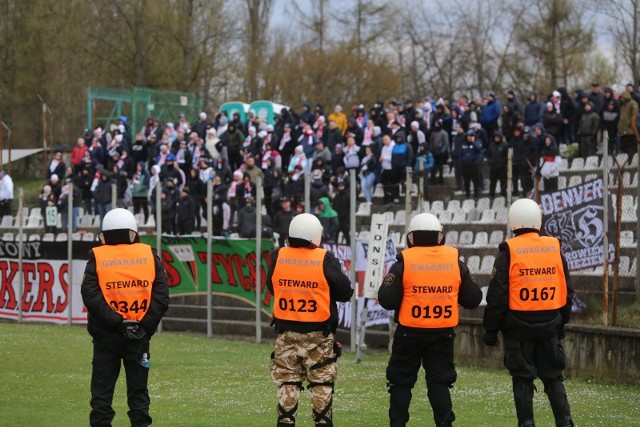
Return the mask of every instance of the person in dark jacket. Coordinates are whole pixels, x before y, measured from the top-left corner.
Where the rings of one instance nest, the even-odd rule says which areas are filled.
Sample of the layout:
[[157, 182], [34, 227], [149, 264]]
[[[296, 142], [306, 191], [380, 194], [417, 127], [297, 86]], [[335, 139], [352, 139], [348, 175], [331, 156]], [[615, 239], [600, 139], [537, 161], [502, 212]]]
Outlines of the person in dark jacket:
[[432, 153], [434, 160], [434, 166], [431, 170], [431, 174], [430, 178], [431, 184], [435, 184], [444, 185], [444, 166], [447, 162], [449, 154], [449, 135], [443, 128], [443, 122], [440, 120], [436, 120], [433, 131], [430, 136], [428, 149]]
[[140, 162], [147, 162], [148, 158], [149, 141], [145, 140], [142, 134], [138, 133], [135, 140], [134, 144], [132, 144], [131, 149], [131, 156], [134, 162], [137, 164]]
[[86, 216], [87, 215], [94, 215], [94, 200], [93, 195], [91, 191], [91, 187], [93, 182], [93, 177], [90, 173], [90, 167], [84, 166], [80, 174], [76, 177], [75, 181], [75, 185], [81, 190], [81, 196], [83, 203]]
[[492, 139], [493, 132], [498, 129], [498, 121], [500, 117], [501, 112], [501, 108], [499, 103], [496, 99], [494, 94], [490, 93], [485, 99], [485, 104], [482, 110], [480, 121], [482, 127], [487, 133], [490, 139]]
[[212, 209], [212, 232], [214, 236], [229, 236], [231, 225], [231, 208], [227, 202], [227, 187], [221, 183], [217, 176], [214, 180], [213, 198]]
[[111, 210], [112, 208], [111, 186], [112, 182], [108, 172], [104, 170], [101, 170], [98, 182], [93, 193], [94, 200], [96, 205], [97, 212], [102, 222], [107, 212]]
[[283, 196], [280, 201], [281, 205], [281, 209], [276, 213], [274, 217], [273, 226], [274, 232], [279, 234], [278, 242], [280, 247], [284, 247], [289, 231], [289, 227], [292, 220], [296, 214], [292, 209], [291, 200], [289, 197]]
[[228, 136], [227, 139], [228, 153], [229, 163], [232, 170], [235, 170], [240, 167], [243, 162], [241, 152], [243, 147], [243, 143], [244, 139], [241, 131], [234, 122], [230, 122], [227, 129]]
[[505, 104], [505, 105], [509, 105], [510, 109], [510, 110], [514, 112], [520, 116], [522, 116], [522, 110], [519, 102], [514, 91], [512, 90], [508, 90], [505, 96], [506, 97]]
[[312, 206], [314, 207], [318, 205], [320, 198], [328, 196], [329, 192], [329, 188], [324, 179], [323, 170], [321, 169], [314, 169], [310, 175], [311, 182], [310, 185], [310, 201]]
[[593, 109], [595, 108], [592, 102], [588, 102], [584, 107], [584, 112], [581, 117], [578, 126], [577, 134], [579, 145], [579, 150], [580, 156], [586, 159], [586, 157], [594, 155], [597, 153], [597, 134], [600, 127], [600, 115]]
[[620, 113], [619, 106], [616, 100], [613, 99], [608, 101], [602, 114], [602, 128], [607, 132], [608, 140], [608, 148], [610, 155], [614, 155], [620, 153], [620, 145], [618, 135], [618, 125], [620, 117]]
[[502, 133], [507, 140], [511, 139], [513, 135], [513, 131], [521, 119], [520, 114], [512, 110], [512, 104], [506, 103], [502, 109], [502, 123], [501, 127]]
[[[128, 415], [132, 426], [148, 426], [153, 422], [149, 414], [150, 400], [147, 385], [148, 381], [150, 353], [150, 340], [169, 305], [168, 284], [163, 265], [155, 250], [139, 242], [136, 219], [130, 212], [124, 209], [114, 209], [105, 216], [99, 237], [102, 245], [91, 249], [81, 285], [82, 300], [87, 310], [87, 329], [93, 340], [93, 363], [91, 385], [91, 403], [90, 426], [110, 426], [115, 414], [112, 408], [112, 398], [122, 362], [125, 368], [127, 389]], [[113, 283], [137, 283], [139, 286], [117, 287]], [[135, 268], [127, 267], [132, 259], [140, 262]]]
[[173, 196], [173, 189], [164, 188], [161, 193], [161, 200], [160, 204], [161, 208], [162, 229], [163, 233], [171, 234], [175, 234], [175, 214], [176, 202]]
[[[303, 213], [293, 218], [289, 228], [288, 247], [281, 247], [271, 254], [272, 261], [267, 275], [266, 286], [274, 296], [274, 324], [277, 337], [270, 367], [271, 375], [278, 387], [277, 427], [294, 426], [303, 382], [308, 381], [312, 407], [312, 415], [316, 426], [333, 426], [333, 391], [337, 373], [337, 359], [340, 355], [340, 348], [334, 339], [339, 318], [336, 302], [348, 302], [353, 293], [350, 280], [343, 272], [339, 262], [332, 253], [319, 247], [323, 232], [320, 222], [314, 215]], [[293, 286], [294, 282], [310, 284], [304, 288]]]
[[190, 194], [189, 187], [185, 186], [180, 193], [180, 197], [176, 207], [176, 222], [177, 234], [178, 236], [185, 235], [189, 235], [193, 233], [195, 224], [196, 216], [200, 216], [197, 210], [196, 204]]
[[[70, 191], [69, 192], [70, 185], [73, 181], [73, 177], [68, 177], [62, 189], [60, 197], [58, 199], [58, 211], [61, 215], [61, 223], [63, 232], [68, 231], [68, 220], [69, 216], [68, 207], [68, 199]], [[82, 205], [82, 190], [77, 186], [73, 184], [72, 216], [72, 231], [77, 233], [78, 223], [79, 209]]]
[[499, 181], [500, 187], [500, 195], [506, 199], [507, 195], [507, 169], [508, 145], [504, 139], [502, 133], [498, 131], [495, 131], [493, 140], [486, 153], [490, 173], [489, 196], [492, 205], [495, 198], [496, 185]]
[[244, 204], [238, 211], [238, 233], [240, 237], [245, 238], [255, 238], [256, 234], [256, 209], [253, 197], [249, 197], [244, 200]]
[[131, 182], [131, 187], [132, 201], [135, 215], [142, 211], [144, 218], [144, 223], [147, 223], [149, 215], [149, 197], [148, 199], [150, 181], [150, 177], [146, 169], [146, 162], [142, 161], [139, 161], [136, 167], [136, 171]]
[[525, 197], [533, 187], [532, 171], [536, 164], [537, 156], [536, 148], [524, 134], [524, 127], [518, 126], [515, 131], [513, 139], [509, 143], [513, 150], [512, 169], [512, 190], [515, 195], [519, 194], [519, 185], [523, 186], [521, 196]]
[[456, 183], [456, 194], [462, 194], [463, 188], [462, 167], [460, 163], [460, 155], [463, 145], [466, 141], [466, 135], [465, 131], [463, 127], [463, 123], [460, 122], [456, 123], [455, 134], [453, 135], [452, 148], [451, 153], [454, 170], [454, 174]]
[[511, 374], [514, 398], [519, 427], [531, 427], [535, 426], [533, 410], [534, 378], [541, 378], [554, 415], [556, 427], [572, 427], [573, 425], [562, 373], [565, 367], [565, 355], [561, 342], [565, 335], [564, 326], [570, 319], [573, 294], [566, 260], [561, 253], [559, 239], [540, 236], [541, 222], [541, 209], [535, 201], [528, 199], [519, 199], [510, 206], [508, 217], [509, 226], [516, 236], [500, 244], [487, 294], [483, 323], [485, 331], [484, 342], [490, 346], [498, 345], [498, 330], [502, 333], [504, 344], [504, 364]]
[[529, 94], [529, 103], [525, 106], [524, 115], [524, 125], [530, 127], [539, 122], [543, 122], [543, 116], [545, 109], [544, 104], [539, 101], [537, 92], [534, 91]]
[[201, 112], [197, 121], [191, 125], [191, 130], [197, 133], [200, 138], [205, 139], [206, 135], [207, 125], [211, 123], [208, 120], [206, 112]]
[[350, 245], [350, 212], [351, 210], [350, 195], [345, 181], [337, 183], [337, 191], [333, 199], [333, 206], [338, 215], [338, 223], [339, 221], [338, 233], [342, 232], [347, 245]]
[[457, 379], [454, 363], [454, 328], [458, 325], [459, 311], [458, 304], [467, 309], [477, 308], [482, 299], [482, 292], [474, 281], [468, 268], [459, 258], [457, 249], [444, 245], [444, 235], [442, 226], [435, 215], [423, 212], [412, 219], [407, 232], [407, 249], [397, 256], [397, 261], [390, 269], [378, 291], [378, 299], [381, 306], [388, 310], [395, 310], [395, 320], [399, 324], [394, 334], [391, 357], [386, 372], [390, 396], [389, 418], [391, 427], [404, 427], [409, 420], [409, 409], [412, 395], [411, 391], [416, 382], [421, 363], [424, 368], [428, 395], [436, 426], [451, 426], [455, 419], [449, 390]]
[[125, 195], [128, 185], [127, 174], [124, 170], [120, 170], [117, 165], [113, 165], [111, 169], [111, 177], [112, 181], [116, 183], [116, 201], [117, 207], [121, 207], [126, 208], [124, 199]]
[[256, 194], [257, 189], [256, 185], [251, 181], [251, 177], [248, 172], [244, 172], [242, 184], [237, 187], [236, 194], [237, 199], [240, 206], [243, 206], [245, 201], [249, 199], [255, 200], [257, 193]]
[[577, 123], [575, 119], [577, 108], [574, 102], [569, 95], [565, 87], [561, 87], [553, 93], [553, 98], [558, 100], [560, 107], [560, 114], [562, 115], [563, 123], [563, 131], [562, 138], [557, 141], [567, 144], [570, 144], [574, 142], [574, 128]]
[[546, 133], [551, 134], [558, 142], [561, 135], [562, 137], [563, 127], [563, 118], [561, 114], [557, 112], [555, 107], [552, 102], [547, 102], [545, 110], [542, 117], [542, 122]]
[[472, 196], [470, 190], [472, 181], [473, 182], [474, 192], [474, 197], [475, 199], [479, 198], [480, 190], [480, 181], [479, 164], [482, 154], [482, 147], [480, 142], [476, 140], [476, 134], [474, 130], [469, 130], [466, 135], [466, 139], [461, 147], [460, 156], [461, 173], [464, 183], [465, 194], [468, 199]]
[[588, 95], [589, 102], [593, 103], [593, 109], [596, 113], [600, 115], [604, 111], [605, 105], [605, 97], [599, 85], [597, 82], [593, 82], [591, 86], [591, 91]]
[[300, 114], [300, 118], [303, 122], [308, 124], [311, 125], [314, 123], [315, 119], [314, 113], [311, 110], [311, 103], [305, 102], [303, 105], [303, 109], [301, 113]]
[[206, 217], [206, 184], [199, 178], [199, 170], [195, 168], [191, 168], [187, 177], [187, 186], [189, 189], [189, 193], [195, 204], [196, 209], [195, 222], [195, 230], [200, 230], [202, 217]]
[[59, 177], [64, 177], [66, 173], [66, 167], [65, 163], [62, 159], [62, 152], [56, 152], [48, 167], [48, 171], [47, 178], [51, 178], [51, 176], [55, 174]]

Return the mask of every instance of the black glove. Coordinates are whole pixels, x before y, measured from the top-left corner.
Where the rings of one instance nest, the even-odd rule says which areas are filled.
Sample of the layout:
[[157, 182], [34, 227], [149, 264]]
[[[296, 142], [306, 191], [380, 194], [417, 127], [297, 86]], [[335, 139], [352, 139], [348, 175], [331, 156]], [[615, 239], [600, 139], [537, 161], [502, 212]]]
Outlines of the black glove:
[[126, 340], [140, 340], [145, 337], [146, 331], [142, 325], [141, 326], [139, 322], [130, 320], [123, 320], [123, 335]]
[[483, 338], [484, 343], [488, 346], [492, 347], [497, 346], [498, 342], [498, 338], [496, 333], [494, 332], [486, 331]]

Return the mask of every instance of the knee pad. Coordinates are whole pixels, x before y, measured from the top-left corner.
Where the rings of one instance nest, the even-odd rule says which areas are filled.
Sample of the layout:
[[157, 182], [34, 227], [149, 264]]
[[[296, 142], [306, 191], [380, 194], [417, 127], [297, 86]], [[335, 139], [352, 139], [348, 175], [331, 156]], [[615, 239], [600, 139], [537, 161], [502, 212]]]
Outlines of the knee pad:
[[547, 379], [542, 379], [544, 386], [544, 390], [546, 394], [552, 394], [557, 393], [566, 394], [565, 388], [563, 382], [563, 377], [557, 377], [559, 378]]
[[[299, 391], [305, 390], [301, 382], [292, 382], [284, 382], [279, 385], [279, 389], [285, 386], [295, 386], [298, 390], [296, 398], [295, 396], [296, 403], [290, 410], [286, 410], [281, 404], [281, 402], [278, 402], [278, 418], [277, 420], [279, 425], [295, 424], [295, 418], [298, 407], [297, 401], [299, 397]], [[291, 422], [286, 424], [285, 420], [289, 420]]]
[[[318, 412], [315, 408], [312, 408], [312, 415], [315, 422], [316, 426], [333, 427], [332, 418], [332, 412], [331, 412], [333, 400], [333, 396], [332, 395], [326, 406]], [[322, 386], [322, 387], [326, 386], [331, 387], [331, 396], [334, 392], [334, 382], [313, 382], [308, 384], [307, 389], [313, 389], [311, 388]]]

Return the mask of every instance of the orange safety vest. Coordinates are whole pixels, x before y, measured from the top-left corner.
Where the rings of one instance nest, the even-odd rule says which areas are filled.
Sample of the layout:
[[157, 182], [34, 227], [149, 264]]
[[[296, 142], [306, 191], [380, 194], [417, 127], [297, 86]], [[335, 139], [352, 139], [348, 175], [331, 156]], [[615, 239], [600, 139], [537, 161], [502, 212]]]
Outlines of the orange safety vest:
[[300, 322], [324, 322], [330, 319], [330, 292], [329, 285], [324, 275], [323, 267], [326, 250], [317, 248], [316, 249], [283, 247], [279, 252], [272, 278], [275, 299], [274, 304], [274, 314], [276, 319]]
[[457, 326], [459, 317], [458, 296], [461, 279], [458, 250], [448, 246], [433, 246], [429, 247], [413, 247], [402, 252], [404, 261], [403, 284], [403, 297], [400, 308], [398, 320], [401, 325], [409, 327], [422, 328], [447, 328]]
[[127, 320], [140, 321], [147, 313], [151, 299], [152, 286], [155, 279], [155, 262], [150, 246], [139, 243], [134, 244], [106, 245], [93, 248], [96, 261], [96, 269], [98, 280], [103, 296], [111, 308]]
[[565, 306], [567, 302], [567, 293], [566, 280], [563, 267], [558, 239], [552, 237], [540, 236], [536, 233], [531, 232], [506, 240], [510, 253], [509, 284], [509, 306], [510, 310], [527, 311], [537, 311], [558, 309]]

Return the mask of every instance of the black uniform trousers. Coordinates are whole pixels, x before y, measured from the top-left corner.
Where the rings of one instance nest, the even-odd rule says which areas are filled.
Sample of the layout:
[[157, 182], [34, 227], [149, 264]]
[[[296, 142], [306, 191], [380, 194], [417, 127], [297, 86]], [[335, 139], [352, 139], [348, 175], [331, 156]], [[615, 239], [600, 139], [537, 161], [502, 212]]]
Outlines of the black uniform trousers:
[[453, 360], [454, 339], [455, 335], [452, 329], [432, 331], [414, 331], [399, 325], [395, 333], [391, 356], [386, 372], [390, 396], [390, 404], [389, 415], [391, 427], [405, 426], [409, 419], [409, 408], [412, 396], [411, 390], [415, 384], [420, 366], [424, 367], [427, 386], [427, 395], [433, 411], [436, 426], [451, 426], [455, 418], [452, 408], [452, 404], [449, 390], [457, 377]]
[[132, 427], [148, 426], [153, 422], [149, 414], [150, 400], [147, 387], [149, 367], [142, 367], [141, 360], [142, 354], [146, 352], [149, 359], [149, 337], [139, 341], [126, 341], [123, 337], [118, 340], [112, 338], [106, 339], [94, 338], [93, 369], [91, 383], [91, 402], [90, 425], [94, 427], [101, 426], [110, 426], [115, 414], [112, 408], [112, 403], [116, 382], [120, 373], [122, 360], [125, 368], [127, 391], [127, 400], [129, 408], [128, 414]]
[[495, 196], [495, 192], [498, 181], [500, 185], [500, 195], [506, 199], [507, 195], [507, 167], [490, 167], [490, 173], [489, 196], [492, 201]]
[[566, 365], [566, 357], [562, 346], [557, 336], [546, 339], [535, 341], [519, 341], [505, 336], [504, 343], [505, 352], [504, 359], [504, 364], [512, 376], [513, 390], [515, 404], [519, 426], [533, 425], [533, 395], [535, 388], [533, 382], [536, 377], [541, 379], [552, 409], [557, 426], [572, 426], [571, 420], [570, 409], [563, 381], [562, 372]]
[[462, 177], [464, 182], [464, 187], [465, 193], [467, 198], [471, 197], [470, 191], [471, 183], [473, 183], [474, 191], [474, 198], [479, 198], [481, 182], [480, 178], [478, 164], [476, 163], [462, 163], [461, 166]]

